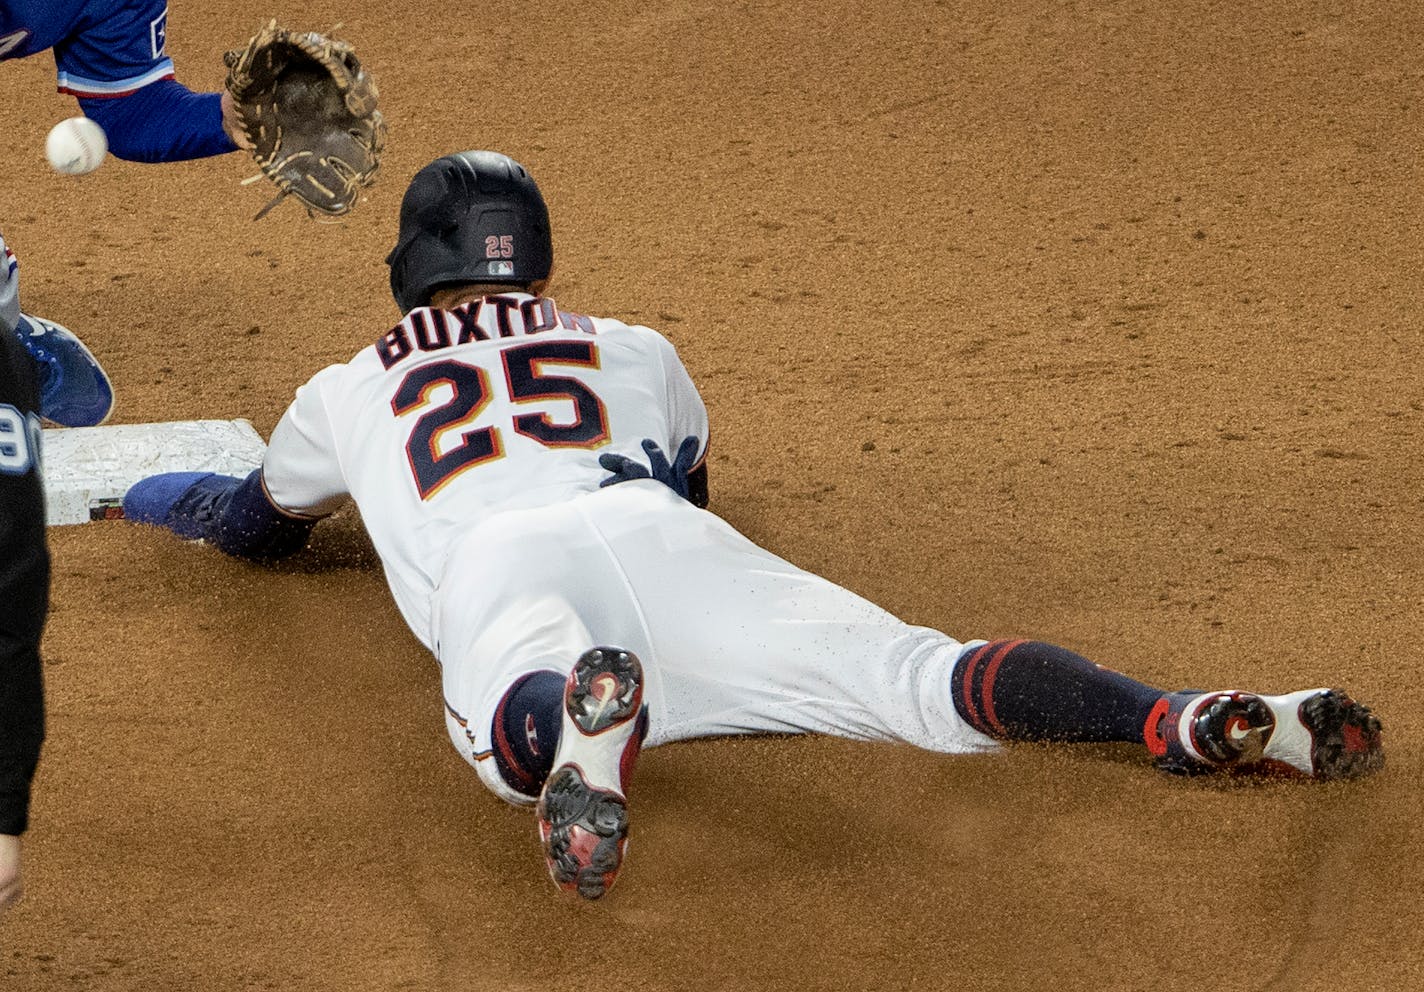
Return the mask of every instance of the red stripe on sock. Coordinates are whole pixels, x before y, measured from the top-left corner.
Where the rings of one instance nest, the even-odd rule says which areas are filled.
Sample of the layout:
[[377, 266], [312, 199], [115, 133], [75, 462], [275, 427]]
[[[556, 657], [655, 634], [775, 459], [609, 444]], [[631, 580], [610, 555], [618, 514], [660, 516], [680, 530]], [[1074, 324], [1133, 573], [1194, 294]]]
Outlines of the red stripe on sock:
[[1144, 742], [1151, 754], [1158, 757], [1164, 756], [1167, 752], [1166, 728], [1162, 725], [1170, 713], [1170, 699], [1164, 695], [1153, 707], [1144, 723], [1143, 734]]
[[1006, 736], [1004, 728], [997, 718], [993, 701], [993, 687], [997, 672], [1006, 655], [1027, 641], [1023, 639], [1007, 642], [1000, 642], [1000, 646], [988, 664], [982, 684], [981, 695], [985, 717], [996, 735], [1001, 737]]
[[973, 700], [971, 689], [973, 674], [979, 663], [993, 644], [986, 644], [975, 650], [963, 663], [962, 688], [962, 698], [971, 726], [983, 733], [988, 733]]
[[508, 696], [501, 700], [492, 721], [492, 726], [494, 742], [509, 769], [520, 781], [508, 783], [518, 791], [528, 794], [534, 791], [537, 786], [533, 776], [521, 764], [515, 755], [504, 731], [504, 714]]

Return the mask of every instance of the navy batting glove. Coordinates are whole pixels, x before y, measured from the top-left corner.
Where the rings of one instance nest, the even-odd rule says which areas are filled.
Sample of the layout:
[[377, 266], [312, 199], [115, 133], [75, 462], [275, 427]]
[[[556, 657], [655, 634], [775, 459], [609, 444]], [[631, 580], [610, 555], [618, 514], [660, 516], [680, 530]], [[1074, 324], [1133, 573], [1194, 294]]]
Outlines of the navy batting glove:
[[[689, 476], [697, 460], [699, 445], [699, 439], [692, 435], [683, 440], [668, 470], [670, 479], [658, 478], [685, 499], [691, 499], [690, 493]], [[666, 458], [656, 444], [649, 440], [645, 440], [643, 445], [654, 465], [654, 474], [657, 478], [657, 463], [667, 466]]]
[[651, 478], [664, 484], [684, 499], [690, 499], [689, 475], [696, 461], [700, 440], [693, 435], [683, 440], [671, 464], [659, 445], [652, 439], [645, 439], [641, 445], [649, 457], [650, 469], [626, 456], [613, 453], [601, 455], [599, 461], [602, 468], [614, 473], [600, 483], [601, 487], [634, 480]]
[[131, 521], [166, 527], [183, 539], [202, 539], [208, 537], [211, 524], [240, 482], [240, 478], [208, 472], [170, 472], [147, 477], [134, 484], [126, 493], [123, 500], [124, 517]]
[[650, 470], [628, 456], [614, 453], [606, 453], [599, 456], [599, 465], [612, 474], [600, 482], [600, 487], [606, 487], [615, 484], [643, 479], [651, 478]]
[[255, 561], [273, 561], [290, 556], [304, 547], [316, 520], [290, 517], [275, 509], [263, 490], [260, 469], [254, 469], [245, 479], [213, 473], [189, 472], [164, 473], [148, 477], [134, 484], [125, 494], [123, 504], [125, 519], [167, 528], [184, 539], [204, 539], [229, 555]]

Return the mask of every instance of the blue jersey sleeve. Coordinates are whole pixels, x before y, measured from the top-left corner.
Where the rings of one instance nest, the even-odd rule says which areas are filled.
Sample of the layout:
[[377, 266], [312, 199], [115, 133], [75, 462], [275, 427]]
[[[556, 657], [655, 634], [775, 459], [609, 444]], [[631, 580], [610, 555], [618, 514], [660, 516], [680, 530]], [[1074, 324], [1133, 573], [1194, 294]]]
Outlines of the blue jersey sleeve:
[[123, 97], [157, 80], [172, 78], [174, 72], [172, 60], [166, 54], [167, 0], [93, 0], [85, 4], [79, 20], [70, 28], [70, 33], [53, 47], [60, 91], [87, 98]]
[[119, 158], [141, 162], [168, 162], [205, 157], [235, 151], [236, 147], [223, 128], [220, 93], [193, 93], [174, 80], [160, 80], [122, 98], [81, 98], [79, 102], [86, 115], [100, 125], [108, 137], [109, 150]]

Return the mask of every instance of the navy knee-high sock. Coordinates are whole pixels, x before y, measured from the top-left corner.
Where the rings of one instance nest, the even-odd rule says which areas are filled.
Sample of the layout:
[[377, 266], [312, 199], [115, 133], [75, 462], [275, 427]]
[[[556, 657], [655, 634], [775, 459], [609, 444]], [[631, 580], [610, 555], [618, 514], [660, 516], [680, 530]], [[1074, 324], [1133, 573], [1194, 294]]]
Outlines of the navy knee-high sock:
[[972, 726], [991, 737], [1010, 740], [1084, 742], [1129, 742], [1153, 744], [1155, 725], [1166, 711], [1162, 703], [1169, 694], [1096, 664], [1064, 648], [1038, 641], [994, 641], [964, 653], [956, 664], [951, 688], [957, 712]]
[[502, 699], [493, 718], [492, 732], [494, 759], [504, 781], [517, 791], [532, 797], [538, 797], [551, 768], [560, 733], [565, 677], [553, 671], [537, 671], [524, 676], [513, 684]]

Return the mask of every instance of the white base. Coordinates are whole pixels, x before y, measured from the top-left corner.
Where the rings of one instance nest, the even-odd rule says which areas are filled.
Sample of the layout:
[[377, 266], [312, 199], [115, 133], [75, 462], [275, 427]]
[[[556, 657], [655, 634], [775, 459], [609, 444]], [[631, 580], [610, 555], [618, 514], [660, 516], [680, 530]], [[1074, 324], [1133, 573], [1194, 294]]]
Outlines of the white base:
[[76, 524], [122, 516], [122, 498], [130, 486], [146, 476], [173, 471], [210, 471], [243, 477], [260, 465], [266, 446], [248, 420], [212, 420], [43, 430], [42, 459], [48, 525]]

